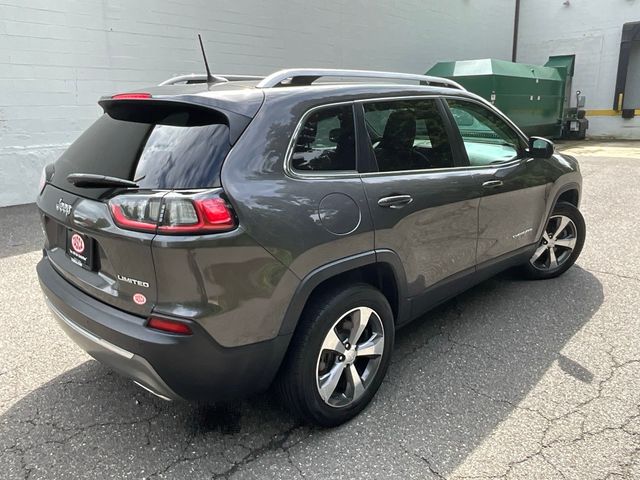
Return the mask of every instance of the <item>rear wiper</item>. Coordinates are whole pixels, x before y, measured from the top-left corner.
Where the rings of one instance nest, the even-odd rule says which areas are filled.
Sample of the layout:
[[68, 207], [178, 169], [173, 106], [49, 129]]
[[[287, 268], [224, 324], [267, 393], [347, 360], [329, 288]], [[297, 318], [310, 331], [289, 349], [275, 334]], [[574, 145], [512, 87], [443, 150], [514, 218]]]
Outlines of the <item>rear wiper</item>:
[[82, 173], [75, 173], [67, 175], [67, 181], [80, 188], [90, 188], [113, 187], [136, 188], [140, 186], [132, 181], [115, 177], [94, 174]]

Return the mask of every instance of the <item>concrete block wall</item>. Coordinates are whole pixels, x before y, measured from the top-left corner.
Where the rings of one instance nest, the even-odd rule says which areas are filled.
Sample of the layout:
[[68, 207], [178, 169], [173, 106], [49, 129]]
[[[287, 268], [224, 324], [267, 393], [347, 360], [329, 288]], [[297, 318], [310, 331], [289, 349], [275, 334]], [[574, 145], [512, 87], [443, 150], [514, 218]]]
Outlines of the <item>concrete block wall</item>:
[[[640, 139], [640, 116], [633, 119], [622, 119], [620, 115], [613, 115], [612, 111], [618, 65], [622, 27], [627, 22], [640, 21], [640, 0], [521, 0], [521, 12], [517, 62], [544, 64], [550, 55], [576, 54], [576, 63], [573, 90], [580, 90], [587, 97], [586, 110], [597, 111], [589, 117], [590, 125], [587, 136], [594, 138]], [[632, 75], [626, 80], [639, 83], [640, 77]]]
[[422, 73], [437, 60], [481, 57], [510, 59], [514, 0], [451, 0], [444, 2], [437, 0], [274, 0], [267, 2], [256, 0], [136, 0], [4, 0], [0, 5], [0, 206], [32, 202], [35, 198], [38, 179], [43, 165], [54, 160], [101, 112], [96, 102], [101, 95], [130, 90], [157, 83], [176, 74], [204, 71], [195, 35], [202, 32], [209, 58], [215, 70], [232, 73], [265, 74], [284, 67], [307, 66], [383, 69]]

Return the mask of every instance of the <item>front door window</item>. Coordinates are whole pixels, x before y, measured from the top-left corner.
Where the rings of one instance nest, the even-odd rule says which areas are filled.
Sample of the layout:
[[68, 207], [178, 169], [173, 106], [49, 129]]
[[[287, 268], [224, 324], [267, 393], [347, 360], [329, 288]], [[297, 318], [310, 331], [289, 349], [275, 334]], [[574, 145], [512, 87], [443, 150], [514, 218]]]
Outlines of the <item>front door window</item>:
[[475, 103], [461, 100], [448, 100], [447, 102], [462, 137], [469, 161], [471, 166], [483, 166], [506, 162], [520, 157], [523, 151], [523, 146], [519, 137], [513, 129], [497, 115], [487, 108]]

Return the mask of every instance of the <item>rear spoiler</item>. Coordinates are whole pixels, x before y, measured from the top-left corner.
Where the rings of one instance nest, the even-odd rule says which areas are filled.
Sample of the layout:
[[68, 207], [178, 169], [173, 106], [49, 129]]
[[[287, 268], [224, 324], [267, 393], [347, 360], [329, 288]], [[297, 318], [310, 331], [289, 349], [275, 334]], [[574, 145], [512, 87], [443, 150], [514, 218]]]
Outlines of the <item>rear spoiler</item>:
[[[147, 94], [123, 94], [111, 96], [102, 97], [98, 103], [106, 114], [115, 119], [120, 120], [147, 123], [155, 123], [154, 119], [164, 118], [176, 109], [186, 109], [192, 113], [190, 120], [194, 125], [203, 125], [209, 123], [223, 123], [229, 127], [230, 140], [231, 146], [235, 143], [258, 111], [263, 102], [248, 102], [243, 105], [236, 102], [225, 101], [217, 98], [198, 95], [154, 96]], [[232, 110], [238, 110], [239, 106], [242, 113]]]

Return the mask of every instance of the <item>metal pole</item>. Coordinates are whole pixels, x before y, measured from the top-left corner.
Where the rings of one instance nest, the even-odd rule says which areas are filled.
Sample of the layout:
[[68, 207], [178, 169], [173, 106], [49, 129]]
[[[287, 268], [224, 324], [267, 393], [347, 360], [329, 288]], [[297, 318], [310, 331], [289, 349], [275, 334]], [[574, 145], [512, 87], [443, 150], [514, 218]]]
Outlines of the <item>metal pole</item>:
[[519, 27], [520, 5], [520, 0], [516, 0], [515, 3], [514, 26], [513, 33], [512, 62], [516, 62], [517, 56], [517, 51], [518, 35]]

